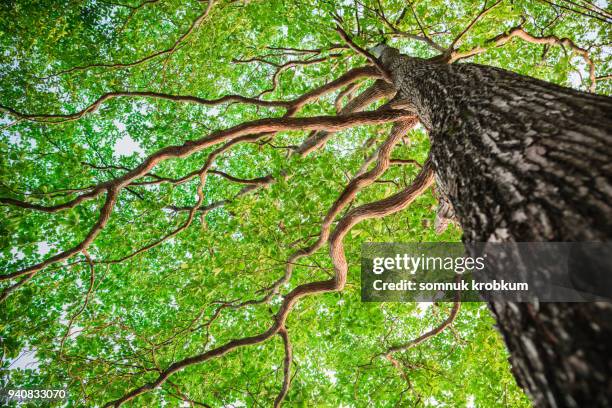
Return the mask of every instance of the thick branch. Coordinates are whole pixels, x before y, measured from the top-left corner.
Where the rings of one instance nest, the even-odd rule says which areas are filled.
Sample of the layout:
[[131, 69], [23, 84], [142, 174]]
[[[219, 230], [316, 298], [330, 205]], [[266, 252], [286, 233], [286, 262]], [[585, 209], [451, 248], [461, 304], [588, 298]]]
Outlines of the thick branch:
[[407, 188], [394, 195], [382, 200], [357, 207], [345, 215], [338, 223], [329, 240], [330, 248], [330, 255], [334, 266], [335, 274], [335, 283], [339, 291], [345, 286], [348, 267], [344, 251], [343, 239], [353, 226], [366, 219], [383, 217], [395, 213], [404, 209], [430, 186], [434, 183], [434, 172], [429, 158], [412, 184]]
[[54, 263], [63, 261], [88, 248], [99, 233], [105, 226], [109, 219], [115, 204], [118, 193], [118, 188], [108, 188], [107, 193], [106, 200], [101, 210], [98, 219], [86, 236], [79, 244], [65, 251], [55, 255], [37, 264], [18, 271], [0, 276], [0, 281], [8, 280], [25, 275], [31, 275], [29, 278], [42, 269]]
[[[410, 187], [386, 199], [364, 205], [353, 210], [341, 220], [330, 240], [332, 258], [335, 266], [336, 276], [329, 280], [312, 282], [300, 285], [286, 295], [273, 323], [268, 330], [257, 335], [232, 340], [218, 347], [201, 354], [186, 358], [172, 364], [160, 373], [156, 380], [143, 385], [127, 393], [118, 399], [107, 403], [103, 407], [118, 407], [142, 394], [154, 389], [167, 381], [170, 376], [192, 365], [201, 363], [226, 354], [240, 347], [262, 343], [278, 333], [283, 327], [290, 312], [299, 299], [305, 296], [341, 290], [346, 282], [346, 261], [344, 257], [342, 242], [343, 238], [351, 227], [364, 219], [380, 217], [394, 213], [406, 207], [433, 183], [433, 171], [428, 160], [423, 169]], [[337, 256], [341, 253], [341, 259]]]
[[390, 164], [390, 157], [392, 149], [401, 139], [406, 133], [410, 129], [416, 125], [417, 121], [417, 117], [411, 117], [395, 123], [388, 138], [381, 146], [377, 154], [377, 162], [375, 167], [366, 173], [358, 174], [346, 187], [338, 198], [332, 205], [325, 216], [321, 224], [321, 229], [317, 241], [306, 247], [299, 249], [290, 256], [286, 263], [285, 270], [285, 274], [268, 289], [271, 292], [262, 300], [267, 301], [279, 288], [290, 280], [293, 272], [294, 266], [299, 259], [311, 255], [323, 246], [328, 239], [330, 234], [332, 224], [335, 219], [340, 213], [355, 197], [359, 191], [370, 185], [386, 171]]
[[[345, 116], [351, 113], [362, 111], [370, 105], [378, 100], [385, 98], [390, 98], [394, 96], [396, 92], [394, 86], [382, 80], [378, 80], [371, 86], [349, 102], [345, 107], [340, 110], [339, 115]], [[302, 156], [305, 156], [324, 145], [333, 133], [325, 131], [317, 131], [310, 134], [294, 152]]]
[[281, 389], [274, 402], [274, 408], [280, 407], [282, 402], [287, 394], [290, 386], [291, 378], [292, 350], [291, 344], [289, 339], [288, 332], [284, 326], [279, 329], [278, 333], [281, 337], [283, 341], [285, 354], [284, 363], [283, 376], [283, 383]]
[[91, 229], [84, 240], [74, 247], [33, 266], [11, 273], [0, 276], [0, 281], [14, 278], [38, 271], [53, 263], [62, 261], [87, 248], [106, 224], [114, 206], [118, 192], [137, 178], [145, 175], [153, 169], [159, 162], [173, 158], [183, 158], [215, 144], [243, 136], [264, 133], [293, 130], [317, 130], [324, 129], [332, 131], [337, 131], [359, 125], [367, 125], [380, 124], [401, 119], [410, 115], [406, 112], [398, 110], [386, 110], [388, 111], [368, 112], [358, 113], [344, 117], [327, 116], [304, 118], [287, 118], [289, 117], [257, 120], [241, 124], [229, 129], [218, 131], [200, 139], [185, 142], [183, 145], [166, 147], [151, 155], [133, 170], [111, 181], [102, 184], [107, 191], [107, 199], [97, 223]]

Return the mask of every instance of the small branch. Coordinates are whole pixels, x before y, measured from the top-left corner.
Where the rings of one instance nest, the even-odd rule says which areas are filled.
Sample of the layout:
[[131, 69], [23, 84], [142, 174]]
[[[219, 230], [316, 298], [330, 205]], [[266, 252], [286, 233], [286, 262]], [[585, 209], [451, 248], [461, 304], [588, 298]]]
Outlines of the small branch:
[[338, 114], [342, 111], [342, 99], [347, 96], [350, 100], [352, 95], [358, 86], [359, 85], [357, 82], [353, 82], [355, 83], [350, 84], [343, 90], [339, 92], [334, 102], [334, 106]]
[[73, 208], [81, 203], [95, 198], [104, 192], [105, 190], [103, 185], [99, 185], [88, 190], [74, 199], [60, 204], [48, 206], [40, 205], [6, 197], [0, 197], [0, 204], [18, 207], [31, 210], [49, 213], [53, 213]]
[[[442, 47], [433, 41], [427, 34], [424, 28], [419, 19], [415, 9], [411, 1], [408, 2], [408, 3], [416, 22], [419, 27], [420, 31], [425, 42], [431, 46], [433, 48], [442, 52], [444, 52], [447, 50]], [[419, 37], [417, 36], [413, 36], [413, 38], [415, 37]]]
[[171, 395], [176, 398], [188, 403], [191, 406], [198, 406], [207, 408], [211, 408], [211, 406], [205, 403], [193, 400], [188, 397], [185, 393], [181, 391], [180, 387], [176, 384], [172, 382], [168, 381], [168, 384], [174, 388], [176, 393], [176, 394], [167, 391], [169, 395]]
[[288, 47], [279, 47], [267, 46], [266, 48], [273, 51], [280, 51], [286, 54], [288, 53], [297, 54], [319, 54], [325, 51], [331, 51], [339, 49], [343, 49], [348, 48], [344, 45], [340, 44], [333, 44], [326, 48], [312, 49], [307, 49]]
[[266, 101], [255, 98], [244, 97], [239, 95], [228, 95], [215, 99], [206, 99], [189, 95], [177, 95], [144, 91], [120, 91], [106, 93], [84, 108], [74, 113], [66, 114], [41, 114], [20, 112], [12, 108], [6, 106], [0, 105], [0, 109], [18, 118], [34, 121], [43, 122], [61, 123], [79, 119], [89, 113], [93, 113], [105, 102], [112, 99], [124, 97], [139, 97], [187, 103], [192, 103], [205, 106], [214, 106], [222, 104], [235, 102], [260, 106], [265, 107], [283, 107], [287, 108], [292, 102], [276, 101]]
[[228, 180], [241, 184], [246, 184], [259, 186], [268, 185], [275, 181], [271, 175], [269, 175], [252, 179], [244, 179], [238, 178], [221, 171], [217, 170], [210, 170], [209, 173], [218, 175]]
[[385, 352], [379, 355], [389, 356], [394, 353], [407, 350], [420, 344], [437, 335], [443, 331], [452, 324], [456, 317], [460, 309], [460, 301], [456, 300], [453, 305], [453, 306], [449, 315], [441, 324], [427, 332], [416, 338], [408, 342], [388, 348]]
[[0, 105], [0, 111], [4, 111], [18, 118], [33, 121], [51, 123], [61, 123], [79, 119], [85, 115], [96, 111], [100, 105], [108, 100], [121, 97], [141, 97], [192, 103], [208, 106], [215, 106], [220, 104], [237, 102], [265, 107], [279, 107], [287, 109], [287, 114], [291, 116], [306, 104], [326, 94], [362, 78], [379, 77], [378, 71], [373, 67], [363, 67], [350, 70], [339, 78], [309, 92], [297, 98], [287, 101], [266, 101], [255, 98], [246, 97], [239, 95], [228, 95], [215, 99], [206, 99], [189, 95], [176, 95], [144, 91], [121, 91], [105, 93], [95, 101], [79, 111], [67, 114], [25, 113], [10, 107]]
[[502, 0], [499, 0], [489, 7], [486, 6], [487, 0], [485, 0], [483, 7], [479, 14], [466, 26], [462, 32], [457, 35], [448, 48], [448, 53], [452, 53], [456, 48], [462, 38], [479, 20], [485, 16], [494, 8], [502, 2]]
[[327, 61], [331, 57], [339, 55], [337, 54], [332, 54], [331, 56], [308, 60], [303, 61], [299, 60], [287, 62], [281, 65], [277, 65], [277, 69], [273, 75], [272, 80], [272, 86], [269, 88], [259, 93], [256, 98], [258, 98], [274, 91], [278, 86], [279, 79], [280, 75], [288, 69], [297, 66], [304, 66], [311, 65]]
[[141, 58], [132, 62], [104, 63], [97, 63], [81, 66], [76, 66], [53, 74], [40, 79], [47, 79], [58, 76], [67, 74], [78, 71], [88, 70], [94, 68], [110, 68], [114, 69], [119, 68], [127, 68], [139, 65], [160, 56], [173, 53], [181, 44], [181, 43], [195, 31], [206, 18], [209, 14], [214, 4], [214, 0], [209, 0], [206, 9], [192, 22], [187, 31], [182, 34], [170, 47]]
[[[550, 5], [554, 7], [558, 7], [562, 9], [570, 11], [589, 18], [593, 18], [603, 22], [609, 24], [611, 23], [610, 18], [600, 13], [596, 13], [596, 15], [592, 15], [576, 9], [566, 6], [555, 3], [549, 0], [539, 0], [542, 2]], [[594, 12], [593, 9], [589, 11]]]
[[28, 282], [34, 277], [35, 273], [34, 271], [34, 273], [30, 273], [26, 276], [17, 282], [5, 288], [0, 295], [0, 303], [3, 303], [8, 297], [11, 293], [27, 283]]
[[412, 384], [409, 377], [398, 360], [393, 357], [392, 354], [387, 354], [385, 357], [399, 372], [401, 376], [406, 382], [409, 388], [409, 389], [413, 389]]
[[[233, 198], [216, 201], [208, 205], [198, 208], [198, 211], [205, 214], [212, 210], [223, 206], [231, 203], [242, 196], [252, 193], [264, 186], [274, 183], [276, 181], [269, 175], [269, 182], [262, 184], [251, 185], [243, 188], [236, 194], [235, 194]], [[179, 212], [189, 211], [192, 207], [168, 206], [164, 208], [174, 211]]]
[[[200, 183], [198, 186], [198, 200], [195, 206], [187, 207], [166, 207], [178, 211], [188, 211], [189, 213], [186, 221], [180, 226], [161, 238], [121, 258], [107, 261], [99, 261], [102, 263], [109, 263], [117, 264], [134, 257], [160, 245], [170, 239], [176, 236], [189, 227], [193, 221], [195, 214], [199, 211], [205, 214], [212, 209], [227, 204], [230, 200], [223, 200], [202, 208], [204, 197], [203, 190], [208, 174], [214, 174], [219, 175], [231, 181], [242, 184], [248, 184], [248, 186], [242, 189], [234, 198], [247, 194], [259, 187], [271, 184], [275, 181], [271, 175], [254, 179], [242, 179], [234, 177], [226, 173], [216, 170], [209, 170], [215, 159], [222, 153], [226, 151], [232, 146], [246, 140], [254, 140], [265, 135], [263, 134], [258, 135], [249, 135], [243, 138], [237, 138], [227, 143], [210, 153], [204, 165], [197, 171], [179, 180], [179, 181], [196, 176], [200, 178]], [[158, 178], [161, 183], [169, 179]]]
[[126, 19], [123, 23], [117, 34], [119, 34], [123, 32], [126, 27], [130, 22], [136, 13], [142, 8], [150, 4], [153, 4], [159, 2], [159, 0], [145, 0], [145, 1], [137, 6], [132, 6], [120, 4], [116, 4], [119, 6], [125, 7], [130, 9], [130, 12]]
[[89, 287], [82, 305], [76, 313], [72, 315], [70, 319], [65, 333], [60, 342], [60, 354], [63, 353], [64, 344], [67, 339], [71, 334], [70, 332], [76, 320], [83, 312], [87, 306], [89, 302], [94, 287], [95, 281], [95, 270], [94, 263], [89, 255], [85, 249], [83, 253], [87, 261], [90, 271], [90, 282]]
[[447, 50], [438, 44], [429, 37], [427, 36], [421, 36], [403, 31], [396, 27], [401, 21], [405, 15], [408, 8], [404, 8], [400, 16], [396, 19], [395, 23], [391, 23], [387, 18], [382, 10], [378, 10], [377, 8], [371, 8], [362, 3], [360, 3], [364, 9], [367, 9], [371, 11], [387, 25], [392, 32], [391, 35], [399, 36], [427, 43], [431, 47], [443, 53]]
[[[589, 68], [589, 74], [590, 82], [589, 91], [594, 92], [597, 79], [595, 75], [595, 66], [587, 50], [578, 46], [570, 39], [565, 37], [561, 38], [553, 35], [539, 37], [533, 36], [525, 31], [521, 26], [513, 27], [509, 32], [497, 36], [487, 41], [487, 44], [495, 46], [501, 46], [507, 43], [513, 38], [519, 38], [527, 42], [535, 44], [560, 45], [568, 48], [583, 58]], [[464, 52], [458, 52], [454, 51], [449, 55], [448, 63], [450, 63], [482, 53], [486, 51], [487, 47], [478, 47]]]
[[391, 83], [393, 82], [390, 75], [378, 60], [374, 56], [364, 49], [355, 44], [345, 31], [339, 26], [341, 25], [336, 25], [336, 30], [349, 47], [359, 54], [363, 56], [378, 69], [382, 76], [385, 81]]

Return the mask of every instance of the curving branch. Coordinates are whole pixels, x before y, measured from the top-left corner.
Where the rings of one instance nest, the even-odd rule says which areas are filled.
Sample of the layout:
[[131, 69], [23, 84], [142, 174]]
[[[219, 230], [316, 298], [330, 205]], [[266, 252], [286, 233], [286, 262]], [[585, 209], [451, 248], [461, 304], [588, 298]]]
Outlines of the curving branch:
[[291, 55], [295, 54], [299, 55], [304, 54], [319, 54], [325, 51], [331, 51], [341, 49], [346, 49], [347, 47], [342, 44], [332, 44], [327, 47], [323, 48], [312, 49], [308, 49], [291, 47], [286, 47], [268, 46], [265, 48], [273, 51], [277, 51], [285, 55]]
[[[21, 276], [28, 275], [26, 279], [22, 281], [21, 285], [34, 276], [34, 274], [52, 264], [63, 261], [70, 258], [80, 252], [85, 251], [101, 231], [107, 224], [115, 204], [119, 190], [117, 187], [107, 188], [106, 200], [100, 211], [99, 217], [96, 222], [91, 228], [84, 239], [77, 245], [65, 251], [59, 253], [37, 264], [18, 271], [2, 275], [0, 275], [0, 281], [13, 279]], [[4, 297], [0, 300], [3, 300], [7, 297]]]
[[[520, 25], [511, 29], [507, 32], [499, 35], [486, 41], [487, 46], [502, 46], [514, 38], [519, 38], [527, 42], [535, 44], [560, 45], [568, 48], [583, 58], [589, 68], [589, 74], [590, 82], [589, 91], [594, 92], [597, 79], [595, 73], [595, 66], [587, 50], [578, 46], [570, 39], [565, 37], [561, 38], [553, 35], [536, 37], [530, 34], [524, 30]], [[448, 63], [452, 63], [461, 59], [468, 58], [486, 51], [488, 47], [478, 47], [462, 52], [454, 50], [448, 56]]]
[[343, 239], [353, 226], [366, 219], [379, 218], [395, 213], [404, 209], [428, 188], [434, 183], [434, 176], [433, 165], [428, 158], [420, 172], [410, 186], [396, 194], [385, 199], [371, 203], [363, 205], [352, 210], [343, 217], [338, 223], [334, 231], [329, 238], [330, 250], [330, 254], [334, 267], [336, 284], [340, 290], [345, 286], [348, 269], [348, 265], [345, 257]]
[[119, 91], [106, 93], [84, 108], [76, 112], [67, 114], [36, 114], [21, 112], [6, 106], [0, 104], [0, 109], [18, 118], [33, 121], [44, 122], [61, 123], [79, 119], [89, 113], [93, 113], [105, 102], [112, 99], [127, 97], [139, 97], [187, 103], [192, 103], [205, 106], [214, 106], [222, 104], [235, 102], [260, 106], [265, 107], [282, 107], [286, 108], [291, 105], [291, 102], [279, 101], [268, 101], [236, 95], [228, 95], [214, 99], [207, 99], [195, 96], [187, 95], [178, 95], [154, 92], [142, 91]]
[[[174, 185], [181, 185], [192, 179], [199, 174], [199, 170], [197, 170], [179, 178], [164, 177], [153, 173], [149, 173], [144, 176], [153, 178], [153, 180], [134, 182], [130, 183], [130, 186], [138, 186], [153, 185], [167, 183]], [[251, 179], [241, 179], [218, 170], [211, 169], [207, 173], [218, 175], [228, 180], [239, 184], [258, 185], [267, 185], [270, 181], [270, 175]], [[227, 150], [227, 148], [237, 143], [243, 142], [250, 139], [254, 141], [265, 136], [263, 135], [253, 135], [253, 137], [243, 138], [238, 138], [241, 140], [234, 140], [222, 147], [223, 151]], [[214, 153], [219, 154], [216, 151]]]
[[22, 112], [10, 107], [0, 105], [0, 110], [10, 114], [20, 119], [40, 122], [59, 123], [76, 120], [89, 113], [95, 112], [103, 103], [111, 99], [125, 97], [140, 97], [196, 104], [207, 106], [214, 106], [226, 103], [241, 103], [272, 108], [276, 107], [285, 108], [290, 116], [308, 103], [353, 82], [363, 78], [375, 78], [381, 76], [375, 68], [366, 66], [359, 68], [352, 69], [340, 77], [295, 99], [286, 101], [273, 100], [269, 101], [238, 95], [228, 95], [213, 99], [209, 99], [188, 95], [177, 95], [145, 91], [119, 91], [106, 93], [84, 108], [74, 113], [62, 114], [30, 113]]
[[423, 165], [416, 160], [412, 159], [404, 159], [392, 158], [390, 162], [391, 162], [392, 165], [410, 165], [408, 164], [414, 165], [422, 169]]
[[169, 47], [131, 62], [103, 63], [95, 63], [81, 66], [77, 66], [57, 72], [48, 76], [41, 78], [46, 79], [67, 74], [78, 71], [88, 70], [94, 68], [109, 68], [113, 69], [122, 68], [130, 68], [157, 58], [157, 57], [174, 53], [178, 48], [201, 24], [207, 17], [212, 9], [215, 2], [214, 0], [208, 0], [208, 4], [203, 12], [199, 14], [197, 18], [192, 22], [187, 30]]
[[398, 143], [408, 130], [414, 127], [417, 122], [417, 118], [413, 116], [397, 122], [394, 125], [387, 140], [382, 144], [377, 154], [378, 159], [375, 167], [369, 171], [363, 174], [359, 173], [346, 187], [330, 208], [322, 221], [320, 232], [316, 241], [312, 244], [295, 251], [289, 258], [286, 263], [284, 275], [271, 286], [265, 289], [270, 293], [260, 302], [266, 302], [286, 283], [290, 280], [294, 269], [294, 265], [302, 258], [311, 255], [321, 248], [329, 238], [333, 221], [340, 213], [355, 197], [359, 191], [375, 182], [387, 169], [390, 164], [390, 157], [393, 147]]
[[313, 59], [303, 61], [301, 60], [290, 61], [278, 66], [272, 77], [272, 85], [269, 89], [264, 90], [257, 95], [258, 98], [265, 95], [270, 93], [276, 90], [279, 84], [279, 78], [282, 73], [286, 71], [290, 68], [298, 66], [304, 66], [311, 65], [323, 62], [328, 61], [328, 57], [323, 57], [319, 58]]
[[188, 403], [190, 407], [200, 406], [198, 407], [212, 408], [209, 404], [191, 399], [188, 395], [181, 391], [180, 386], [169, 381], [167, 382], [175, 391], [174, 393], [167, 390], [168, 394], [182, 401]]
[[50, 213], [58, 212], [75, 207], [83, 202], [88, 201], [95, 198], [104, 192], [105, 188], [104, 184], [99, 185], [91, 188], [77, 197], [64, 203], [55, 205], [47, 206], [31, 203], [7, 197], [0, 197], [0, 203], [3, 204], [22, 208], [32, 210]]
[[95, 268], [94, 263], [89, 255], [85, 249], [83, 253], [87, 261], [90, 271], [90, 280], [89, 287], [84, 299], [83, 303], [79, 309], [70, 317], [65, 333], [62, 337], [60, 341], [60, 354], [63, 353], [63, 349], [65, 342], [70, 335], [71, 337], [71, 330], [76, 320], [84, 311], [89, 303], [94, 287], [96, 277], [95, 276]]
[[[612, 13], [611, 13], [606, 10], [602, 8], [597, 6], [594, 2], [591, 2], [587, 0], [576, 0], [582, 3], [578, 6], [592, 12], [597, 13], [602, 16], [608, 19], [612, 20]], [[569, 0], [563, 0], [565, 1], [572, 4], [576, 4], [576, 2]]]
[[434, 48], [440, 50], [440, 47], [428, 36], [424, 27], [421, 23], [421, 22], [417, 14], [413, 4], [411, 1], [408, 1], [408, 4], [411, 10], [415, 20], [418, 26], [423, 38], [425, 39], [425, 42]]
[[410, 390], [414, 388], [413, 387], [409, 377], [398, 360], [393, 355], [394, 353], [404, 351], [417, 346], [422, 343], [436, 336], [452, 325], [460, 310], [460, 305], [459, 292], [457, 292], [455, 301], [449, 315], [441, 324], [418, 337], [414, 339], [396, 346], [390, 347], [384, 352], [382, 352], [372, 357], [367, 365], [371, 365], [373, 360], [378, 357], [383, 357], [389, 361], [399, 372], [401, 376], [406, 382]]
[[[274, 178], [270, 175], [250, 180], [236, 178], [225, 173], [215, 170], [209, 170], [215, 158], [222, 152], [232, 145], [240, 141], [233, 141], [223, 146], [210, 154], [205, 165], [196, 174], [200, 179], [200, 183], [198, 187], [198, 198], [201, 196], [202, 200], [199, 199], [195, 206], [188, 206], [184, 207], [170, 206], [164, 207], [177, 212], [189, 212], [188, 216], [184, 223], [162, 237], [143, 247], [129, 254], [117, 259], [96, 261], [97, 263], [114, 264], [121, 263], [158, 246], [186, 230], [192, 224], [195, 214], [198, 212], [205, 214], [211, 210], [222, 206], [242, 196], [252, 192], [261, 187], [269, 185], [275, 182]], [[206, 206], [202, 206], [203, 200], [203, 196], [202, 188], [205, 183], [208, 174], [218, 174], [232, 181], [242, 184], [249, 185], [242, 189], [230, 200], [227, 199], [214, 202]]]
[[127, 255], [117, 259], [98, 261], [98, 263], [113, 264], [121, 263], [158, 246], [170, 239], [176, 236], [189, 227], [193, 221], [197, 212], [200, 208], [204, 200], [203, 189], [206, 179], [206, 170], [204, 170], [198, 175], [200, 178], [200, 184], [198, 184], [197, 193], [198, 198], [196, 203], [193, 207], [188, 207], [188, 216], [184, 223], [164, 236], [141, 248]]
[[[570, 6], [577, 4], [574, 2], [565, 0], [561, 0], [562, 4], [556, 3], [550, 0], [538, 0], [549, 5], [575, 13], [589, 18], [593, 18], [605, 23], [612, 24], [612, 18], [609, 13], [591, 3], [587, 3], [594, 8], [590, 8], [578, 5], [579, 10]], [[594, 13], [589, 15], [589, 12]], [[581, 7], [584, 10], [580, 10]]]
[[[200, 213], [205, 214], [209, 212], [214, 209], [219, 208], [223, 206], [231, 203], [242, 196], [252, 193], [264, 187], [274, 183], [276, 180], [270, 175], [262, 178], [263, 179], [267, 179], [265, 183], [250, 185], [244, 187], [230, 199], [224, 199], [213, 202], [205, 206], [200, 207], [197, 209]], [[181, 212], [188, 211], [193, 207], [183, 206], [166, 206], [165, 208], [175, 212]]]
[[146, 0], [136, 6], [132, 6], [123, 4], [116, 4], [119, 6], [125, 7], [130, 9], [129, 15], [126, 18], [118, 32], [118, 33], [122, 33], [127, 26], [133, 18], [136, 13], [141, 9], [148, 5], [157, 3], [160, 1], [158, 0]]
[[350, 84], [344, 89], [338, 93], [334, 102], [334, 106], [337, 114], [338, 113], [342, 110], [342, 101], [345, 96], [349, 101], [351, 100], [354, 93], [358, 87], [360, 85], [356, 82], [355, 82], [351, 84]]
[[272, 78], [272, 86], [269, 88], [259, 93], [255, 98], [259, 98], [276, 90], [279, 84], [279, 78], [281, 74], [291, 68], [298, 66], [306, 66], [328, 61], [332, 57], [340, 56], [340, 54], [331, 54], [328, 56], [303, 60], [293, 60], [280, 64], [275, 63], [264, 59], [260, 57], [255, 57], [244, 60], [238, 59], [233, 60], [234, 63], [242, 63], [259, 62], [274, 66], [276, 69]]
[[130, 391], [117, 399], [106, 403], [104, 407], [118, 407], [131, 400], [164, 384], [172, 375], [183, 370], [187, 367], [205, 362], [211, 359], [220, 357], [238, 348], [261, 343], [276, 335], [284, 326], [287, 318], [294, 305], [303, 297], [342, 290], [346, 282], [346, 275], [347, 267], [344, 255], [342, 240], [351, 228], [359, 222], [369, 218], [376, 218], [395, 213], [405, 208], [433, 183], [433, 170], [430, 161], [428, 160], [412, 185], [396, 194], [385, 199], [357, 207], [342, 218], [330, 239], [330, 252], [334, 264], [335, 276], [329, 280], [310, 282], [298, 286], [285, 296], [272, 325], [265, 331], [257, 335], [234, 339], [220, 346], [200, 354], [189, 357], [173, 363], [160, 373], [156, 379]]
[[34, 277], [35, 273], [29, 273], [29, 274], [17, 282], [11, 285], [10, 285], [3, 289], [1, 294], [0, 295], [0, 303], [4, 302], [12, 292], [13, 292], [28, 282]]

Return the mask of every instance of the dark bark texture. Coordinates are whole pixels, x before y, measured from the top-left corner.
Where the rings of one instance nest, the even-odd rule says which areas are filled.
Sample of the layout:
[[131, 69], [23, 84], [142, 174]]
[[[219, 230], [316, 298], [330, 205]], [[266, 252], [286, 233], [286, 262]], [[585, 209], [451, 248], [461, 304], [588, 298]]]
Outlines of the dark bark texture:
[[[401, 55], [395, 50], [387, 47], [381, 57], [382, 63], [392, 75], [398, 98], [414, 108], [423, 124], [430, 132], [432, 159], [435, 166], [437, 186], [447, 197], [464, 232], [464, 240], [471, 242], [586, 241], [609, 241], [612, 235], [612, 98], [581, 92], [492, 67], [473, 64], [447, 65]], [[612, 303], [593, 302], [589, 303], [494, 303], [490, 305], [511, 354], [512, 369], [518, 382], [530, 396], [537, 407], [612, 407]]]

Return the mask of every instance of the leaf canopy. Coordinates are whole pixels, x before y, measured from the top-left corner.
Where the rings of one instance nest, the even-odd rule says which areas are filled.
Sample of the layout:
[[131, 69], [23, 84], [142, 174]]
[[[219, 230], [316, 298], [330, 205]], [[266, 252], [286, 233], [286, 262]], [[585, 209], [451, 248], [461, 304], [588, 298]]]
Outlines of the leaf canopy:
[[[144, 96], [112, 97], [79, 117], [64, 119], [32, 115], [70, 115], [84, 109], [109, 92], [150, 92], [210, 99], [236, 94], [271, 101], [290, 101], [367, 62], [346, 46], [333, 28], [338, 21], [364, 49], [385, 40], [410, 55], [428, 58], [441, 53], [421, 36], [446, 49], [484, 8], [474, 0], [432, 1], [359, 0], [338, 2], [317, 0], [226, 1], [76, 1], [4, 1], [0, 7], [0, 105], [14, 109], [3, 112], [0, 140], [0, 196], [50, 206], [75, 198], [84, 190], [122, 175], [159, 150], [255, 119], [283, 116], [283, 108], [229, 102], [213, 106]], [[204, 206], [223, 201], [218, 207], [195, 217], [188, 227], [144, 252], [130, 256], [184, 225], [190, 213], [176, 208], [196, 205], [199, 178], [180, 183], [145, 183], [160, 177], [176, 179], [198, 170], [219, 144], [179, 159], [163, 160], [141, 184], [122, 188], [107, 224], [85, 252], [46, 267], [9, 295], [0, 308], [3, 386], [14, 388], [68, 388], [68, 406], [100, 406], [151, 380], [174, 362], [213, 349], [233, 339], [256, 335], [268, 329], [283, 300], [277, 295], [269, 303], [218, 310], [220, 303], [252, 300], [284, 274], [285, 264], [293, 252], [317, 239], [323, 217], [355, 173], [384, 140], [390, 124], [353, 127], [334, 134], [325, 147], [303, 157], [291, 153], [290, 146], [299, 145], [309, 132], [287, 130], [254, 143], [237, 144], [216, 158], [211, 168], [244, 180], [272, 176], [274, 182], [243, 195], [245, 185], [212, 172], [203, 187]], [[439, 236], [432, 228], [437, 200], [430, 189], [404, 211], [357, 225], [344, 240], [349, 267], [348, 283], [342, 292], [305, 297], [296, 304], [286, 323], [293, 352], [291, 386], [284, 402], [286, 406], [352, 407], [381, 406], [530, 406], [510, 373], [506, 350], [485, 305], [465, 303], [451, 327], [427, 342], [394, 356], [400, 369], [385, 358], [371, 358], [388, 347], [417, 337], [446, 319], [452, 304], [361, 303], [359, 284], [360, 244], [373, 241], [457, 241], [462, 234], [455, 225]], [[577, 8], [564, 1], [488, 1], [488, 9], [455, 44], [458, 53], [484, 47], [469, 60], [585, 90], [591, 86], [588, 62], [568, 45], [535, 44], [515, 38], [499, 47], [490, 41], [520, 24], [531, 36], [567, 38], [588, 52], [598, 78], [610, 72], [610, 26], [604, 10]], [[284, 345], [279, 335], [178, 372], [161, 386], [134, 399], [134, 406], [189, 406], [188, 399], [216, 407], [272, 405], [283, 382]], [[0, 250], [3, 273], [21, 270], [80, 243], [94, 225], [105, 199], [103, 194], [64, 211], [47, 213], [6, 205], [0, 207]], [[420, 169], [415, 165], [391, 166], [380, 181], [359, 192], [352, 207], [384, 198], [409, 185]], [[330, 278], [334, 271], [326, 246], [297, 262], [291, 281], [281, 287], [281, 295], [303, 283]], [[391, 157], [425, 162], [430, 145], [424, 129], [417, 127], [394, 150]], [[336, 92], [310, 102], [297, 113], [298, 117], [333, 115]], [[596, 92], [610, 95], [610, 82], [603, 79], [596, 82]], [[291, 61], [310, 61], [281, 69], [276, 88], [272, 79], [280, 66]], [[357, 94], [373, 83], [368, 78], [356, 84]], [[4, 290], [16, 281], [2, 282]]]

